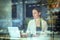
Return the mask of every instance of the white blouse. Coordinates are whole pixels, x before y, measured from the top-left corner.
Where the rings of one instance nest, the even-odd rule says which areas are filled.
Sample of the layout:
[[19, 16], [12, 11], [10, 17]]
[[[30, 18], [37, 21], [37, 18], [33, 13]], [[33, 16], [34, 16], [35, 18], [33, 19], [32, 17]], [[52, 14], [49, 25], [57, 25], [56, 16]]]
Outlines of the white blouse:
[[[35, 19], [33, 19], [29, 21], [28, 26], [26, 33], [36, 34], [36, 28]], [[41, 23], [42, 31], [46, 32], [47, 30], [47, 25], [46, 21], [41, 18], [40, 21], [41, 19]]]

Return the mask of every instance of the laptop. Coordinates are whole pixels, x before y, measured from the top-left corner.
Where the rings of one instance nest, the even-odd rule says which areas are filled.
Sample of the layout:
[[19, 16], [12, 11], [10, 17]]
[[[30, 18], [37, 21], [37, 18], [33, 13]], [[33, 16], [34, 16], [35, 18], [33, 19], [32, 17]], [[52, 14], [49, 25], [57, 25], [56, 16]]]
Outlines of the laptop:
[[20, 32], [18, 28], [19, 27], [8, 27], [8, 31], [11, 39], [12, 37], [12, 39], [14, 38], [17, 39], [15, 38], [20, 38]]

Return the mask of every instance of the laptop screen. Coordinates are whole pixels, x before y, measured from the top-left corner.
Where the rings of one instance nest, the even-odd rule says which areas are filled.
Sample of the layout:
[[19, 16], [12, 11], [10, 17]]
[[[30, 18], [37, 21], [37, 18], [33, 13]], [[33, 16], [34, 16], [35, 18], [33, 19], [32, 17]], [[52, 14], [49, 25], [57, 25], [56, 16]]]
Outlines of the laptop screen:
[[20, 38], [20, 32], [18, 28], [19, 27], [8, 27], [8, 30], [10, 37], [16, 38]]

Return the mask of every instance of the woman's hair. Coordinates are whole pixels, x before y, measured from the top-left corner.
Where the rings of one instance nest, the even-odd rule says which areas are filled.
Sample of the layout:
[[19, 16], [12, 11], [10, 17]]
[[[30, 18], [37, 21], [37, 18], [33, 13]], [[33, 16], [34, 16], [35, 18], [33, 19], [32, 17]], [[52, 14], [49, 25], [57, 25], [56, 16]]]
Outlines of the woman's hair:
[[33, 10], [38, 10], [36, 11], [41, 12], [39, 8], [33, 8]]

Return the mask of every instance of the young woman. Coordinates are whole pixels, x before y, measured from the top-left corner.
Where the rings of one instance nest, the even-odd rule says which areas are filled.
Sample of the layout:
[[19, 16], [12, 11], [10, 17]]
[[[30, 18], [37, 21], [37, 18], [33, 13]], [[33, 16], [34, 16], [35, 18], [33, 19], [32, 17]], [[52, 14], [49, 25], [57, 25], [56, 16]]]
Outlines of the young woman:
[[34, 34], [32, 35], [36, 36], [37, 32], [41, 32], [41, 31], [45, 33], [46, 33], [47, 29], [47, 25], [46, 21], [41, 18], [41, 12], [38, 8], [34, 8], [32, 11], [32, 14], [34, 19], [30, 20], [28, 24], [28, 27], [26, 32], [29, 34]]

